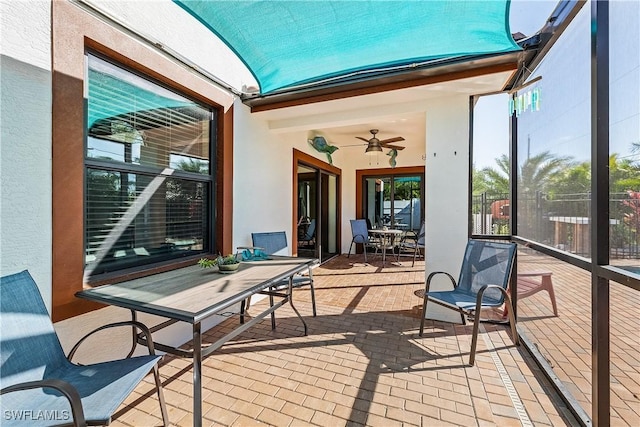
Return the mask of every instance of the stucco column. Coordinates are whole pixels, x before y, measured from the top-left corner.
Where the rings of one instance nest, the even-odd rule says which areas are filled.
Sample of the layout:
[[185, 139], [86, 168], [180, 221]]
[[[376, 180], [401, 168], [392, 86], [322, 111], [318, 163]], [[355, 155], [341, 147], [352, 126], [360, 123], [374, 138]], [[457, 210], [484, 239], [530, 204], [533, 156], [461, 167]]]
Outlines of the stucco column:
[[[460, 96], [440, 99], [427, 109], [426, 118], [426, 158], [425, 162], [426, 200], [425, 214], [426, 220], [426, 263], [425, 279], [432, 271], [447, 271], [457, 279], [468, 235], [469, 147], [469, 100], [467, 96]], [[460, 323], [460, 315], [435, 304], [429, 304], [427, 310], [427, 318], [432, 318]], [[442, 274], [439, 279], [432, 282], [431, 290], [451, 290], [451, 282]]]

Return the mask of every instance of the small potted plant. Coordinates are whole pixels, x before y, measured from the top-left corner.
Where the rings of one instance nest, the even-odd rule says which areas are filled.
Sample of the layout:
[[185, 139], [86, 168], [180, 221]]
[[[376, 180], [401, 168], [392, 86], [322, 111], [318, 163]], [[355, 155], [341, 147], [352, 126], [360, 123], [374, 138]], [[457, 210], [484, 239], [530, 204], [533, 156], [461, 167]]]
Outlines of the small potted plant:
[[235, 272], [238, 268], [240, 263], [236, 256], [237, 255], [230, 254], [226, 256], [219, 255], [214, 259], [202, 258], [198, 261], [198, 265], [203, 268], [209, 268], [214, 266], [218, 266], [218, 270], [222, 273], [226, 273]]

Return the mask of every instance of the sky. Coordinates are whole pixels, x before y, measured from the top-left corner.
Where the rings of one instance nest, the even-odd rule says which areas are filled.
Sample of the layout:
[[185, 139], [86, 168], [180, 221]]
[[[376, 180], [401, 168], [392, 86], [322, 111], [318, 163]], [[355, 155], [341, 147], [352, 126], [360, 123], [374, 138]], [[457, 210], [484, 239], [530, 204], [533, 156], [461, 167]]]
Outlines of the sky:
[[551, 0], [511, 0], [510, 11], [510, 25], [512, 33], [520, 32], [528, 36], [534, 34], [543, 26], [553, 10], [559, 2]]
[[[474, 139], [476, 143], [473, 154], [475, 168], [480, 169], [486, 167], [496, 167], [495, 159], [502, 154], [508, 154], [509, 128], [509, 114], [507, 108], [508, 99], [506, 94], [487, 97], [482, 97], [477, 104], [474, 119]], [[520, 32], [528, 36], [532, 35], [542, 28], [559, 1], [539, 0], [511, 0], [510, 11], [510, 28], [512, 33]]]

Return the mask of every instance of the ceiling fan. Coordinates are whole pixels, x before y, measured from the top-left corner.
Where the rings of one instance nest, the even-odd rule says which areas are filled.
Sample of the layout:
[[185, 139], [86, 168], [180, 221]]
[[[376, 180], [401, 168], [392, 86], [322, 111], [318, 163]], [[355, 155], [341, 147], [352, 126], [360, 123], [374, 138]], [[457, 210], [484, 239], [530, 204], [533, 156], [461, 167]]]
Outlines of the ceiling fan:
[[362, 137], [355, 137], [367, 143], [367, 147], [364, 153], [368, 153], [372, 154], [378, 152], [382, 152], [382, 148], [386, 148], [394, 150], [403, 150], [405, 147], [390, 144], [396, 142], [404, 141], [403, 137], [399, 136], [382, 140], [378, 139], [375, 135], [380, 131], [377, 129], [370, 129], [372, 136], [369, 140]]

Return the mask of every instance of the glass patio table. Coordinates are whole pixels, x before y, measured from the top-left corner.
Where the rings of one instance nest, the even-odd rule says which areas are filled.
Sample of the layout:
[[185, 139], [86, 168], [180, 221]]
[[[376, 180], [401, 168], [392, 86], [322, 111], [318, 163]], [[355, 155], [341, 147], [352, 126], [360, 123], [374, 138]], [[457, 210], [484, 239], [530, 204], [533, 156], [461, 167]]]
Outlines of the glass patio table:
[[[293, 304], [292, 295], [293, 276], [306, 270], [319, 263], [318, 259], [272, 256], [269, 260], [242, 262], [237, 271], [232, 274], [221, 274], [215, 268], [203, 269], [198, 266], [187, 267], [115, 284], [106, 285], [84, 290], [76, 293], [76, 297], [129, 309], [135, 321], [137, 311], [167, 318], [168, 320], [149, 329], [154, 333], [178, 321], [192, 324], [193, 334], [193, 350], [187, 350], [160, 343], [154, 343], [156, 349], [183, 357], [193, 357], [193, 420], [195, 426], [202, 425], [202, 388], [201, 379], [202, 359], [223, 346], [226, 342], [240, 334], [268, 315], [273, 316], [275, 310], [288, 302], [304, 326], [304, 334], [307, 335], [307, 325]], [[237, 327], [215, 342], [202, 348], [201, 326], [202, 321], [212, 316], [235, 314], [232, 308], [235, 304], [243, 304], [247, 298], [258, 293], [272, 295], [281, 299], [245, 323], [243, 313]], [[289, 286], [281, 291], [271, 291], [271, 287], [286, 279], [289, 279]], [[133, 351], [137, 343], [145, 344], [144, 337], [134, 333]]]

